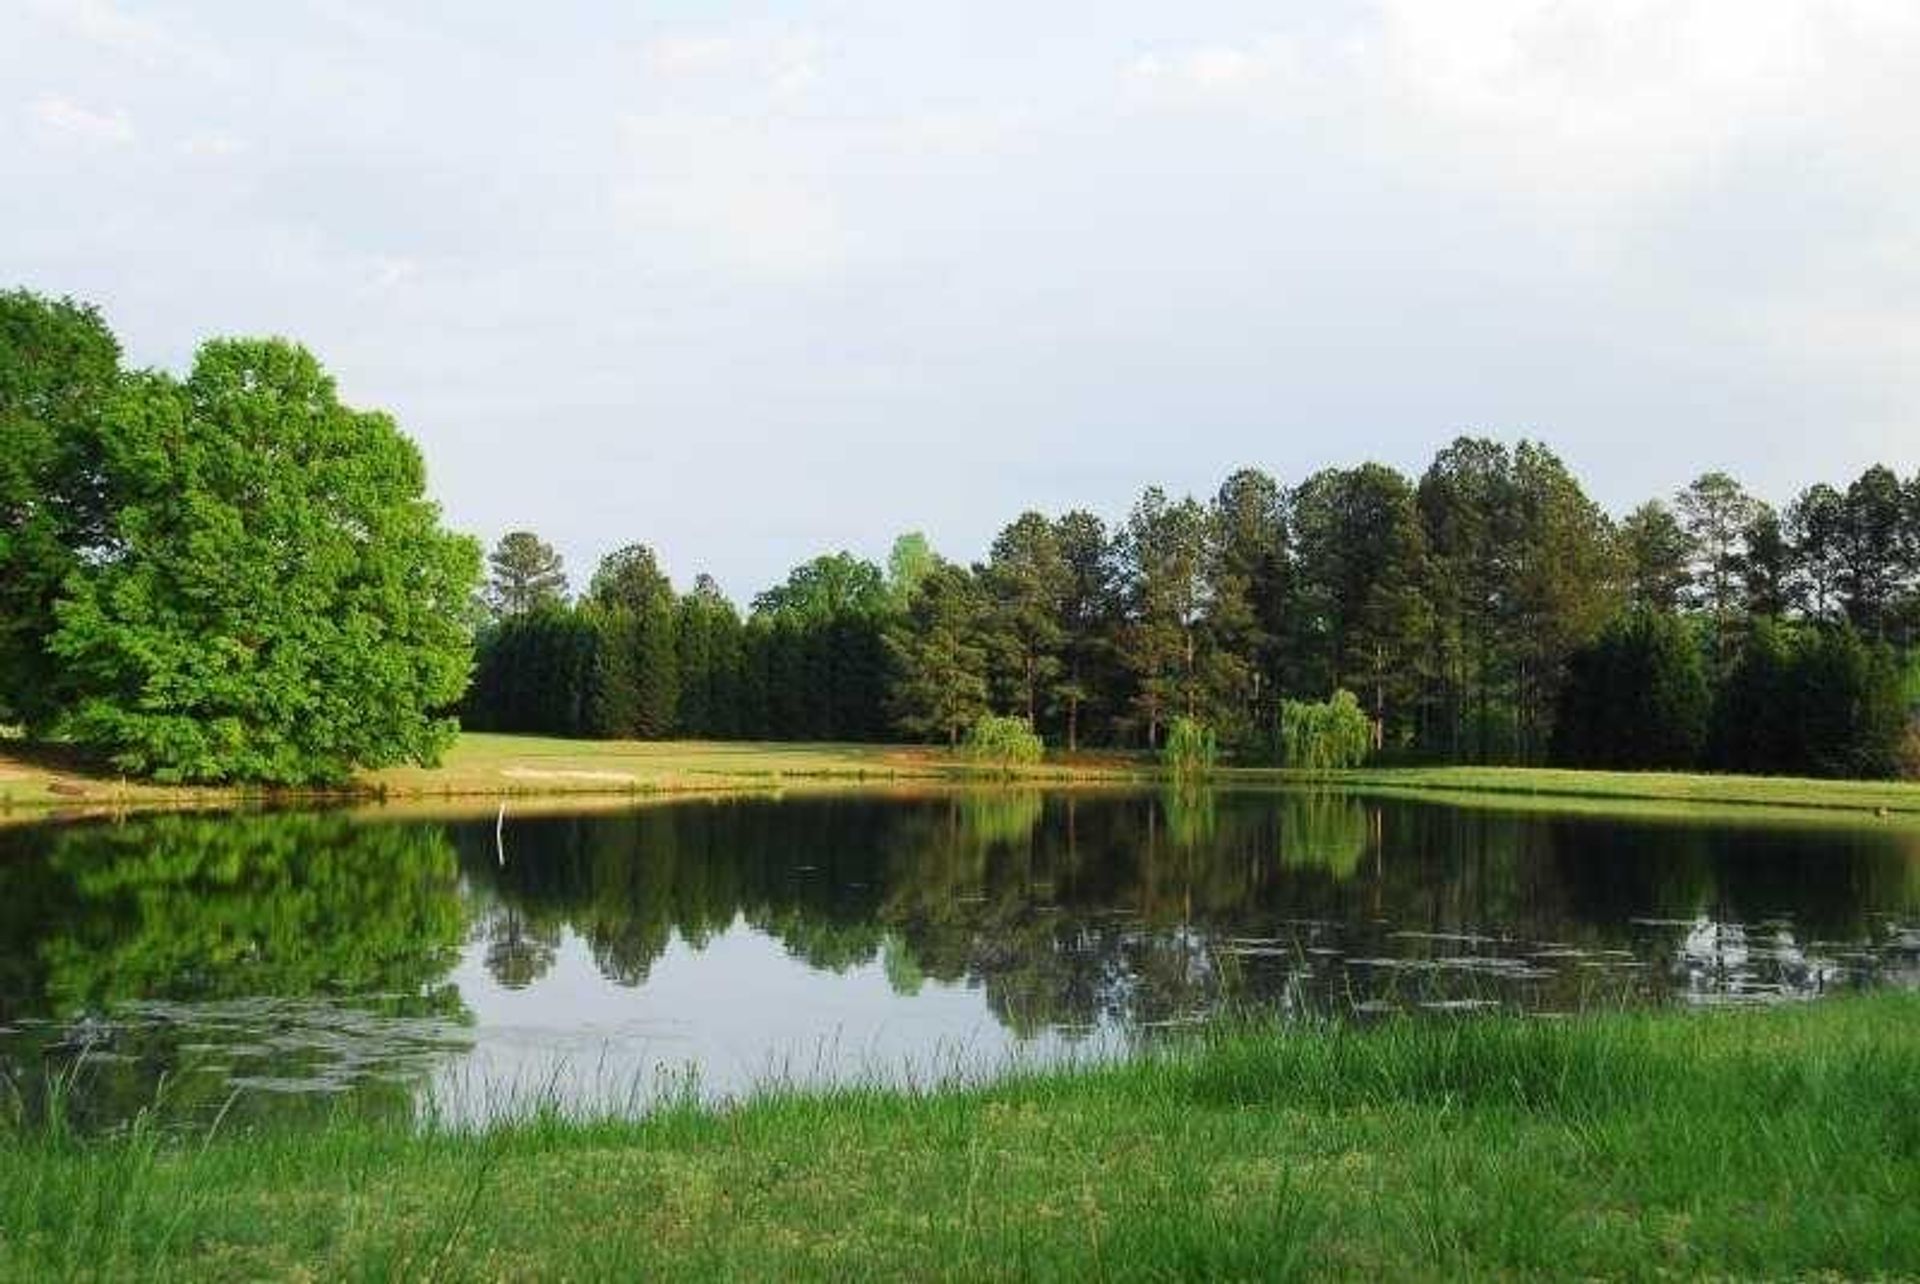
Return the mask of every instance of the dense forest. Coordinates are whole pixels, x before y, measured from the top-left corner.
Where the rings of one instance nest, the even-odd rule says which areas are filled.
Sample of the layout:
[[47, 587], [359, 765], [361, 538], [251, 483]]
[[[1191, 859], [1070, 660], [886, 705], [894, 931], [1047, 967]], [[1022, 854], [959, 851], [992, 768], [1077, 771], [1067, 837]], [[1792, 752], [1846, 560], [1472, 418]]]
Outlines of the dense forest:
[[1778, 511], [1717, 472], [1614, 520], [1544, 445], [1460, 437], [1415, 480], [1376, 463], [1321, 471], [1288, 488], [1257, 469], [1234, 472], [1207, 501], [1148, 489], [1116, 525], [1085, 511], [1022, 514], [1000, 531], [983, 562], [963, 566], [938, 555], [919, 533], [899, 537], [884, 568], [844, 552], [815, 557], [739, 611], [705, 575], [679, 594], [651, 551], [636, 543], [607, 558], [573, 601], [559, 557], [532, 532], [513, 532], [495, 548], [466, 726], [578, 736], [952, 740], [988, 712], [1026, 717], [1053, 747], [1159, 747], [1173, 718], [1202, 721], [1240, 761], [1285, 761], [1282, 706], [1351, 690], [1371, 719], [1378, 759], [1893, 775], [1916, 769], [1909, 657], [1920, 631], [1920, 482], [1875, 466], [1842, 488], [1817, 483]]

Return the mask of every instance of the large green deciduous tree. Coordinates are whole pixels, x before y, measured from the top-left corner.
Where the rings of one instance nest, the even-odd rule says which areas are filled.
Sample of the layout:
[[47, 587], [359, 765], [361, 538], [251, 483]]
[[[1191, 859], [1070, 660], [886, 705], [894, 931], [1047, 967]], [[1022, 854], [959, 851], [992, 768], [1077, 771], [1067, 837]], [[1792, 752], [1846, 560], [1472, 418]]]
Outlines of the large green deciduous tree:
[[129, 381], [102, 436], [101, 477], [114, 505], [105, 548], [69, 577], [50, 649], [68, 667], [77, 695], [60, 721], [66, 735], [105, 752], [123, 769], [172, 781], [246, 780], [288, 785], [340, 782], [357, 768], [436, 759], [455, 729], [440, 713], [462, 694], [471, 660], [467, 604], [480, 572], [477, 546], [442, 529], [438, 508], [425, 498], [422, 456], [387, 415], [343, 407], [331, 381], [307, 350], [281, 340], [222, 340], [204, 345], [185, 384], [154, 374]]
[[48, 301], [23, 290], [0, 293], [0, 723], [15, 718], [38, 725], [57, 709], [61, 678], [44, 645], [54, 626], [54, 605], [65, 579], [102, 540], [106, 507], [99, 484], [100, 426], [121, 381], [118, 344], [95, 310], [67, 301]]

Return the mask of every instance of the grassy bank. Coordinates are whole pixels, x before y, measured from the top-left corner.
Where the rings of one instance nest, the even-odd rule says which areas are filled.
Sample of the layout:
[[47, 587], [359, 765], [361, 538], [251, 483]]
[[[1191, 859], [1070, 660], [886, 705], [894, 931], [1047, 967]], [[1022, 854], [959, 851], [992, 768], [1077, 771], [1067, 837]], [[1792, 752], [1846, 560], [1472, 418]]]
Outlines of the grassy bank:
[[[355, 793], [387, 800], [620, 799], [637, 795], [1002, 782], [1010, 777], [942, 749], [912, 746], [699, 742], [606, 742], [470, 733], [462, 736], [437, 768], [399, 768], [369, 773], [358, 782]], [[1314, 782], [1369, 792], [1410, 791], [1465, 799], [1631, 801], [1664, 804], [1819, 809], [1920, 816], [1920, 783], [1837, 781], [1674, 773], [1594, 772], [1534, 768], [1408, 767], [1315, 774], [1258, 768], [1225, 768], [1216, 774], [1218, 783], [1242, 788]], [[0, 818], [30, 818], [62, 811], [109, 811], [171, 806], [218, 806], [261, 797], [246, 790], [171, 788], [120, 779], [54, 753], [0, 742]], [[1016, 782], [1053, 785], [1153, 783], [1161, 777], [1151, 758], [1120, 754], [1058, 755], [1012, 774]], [[291, 799], [327, 796], [280, 794]]]
[[643, 1122], [528, 1121], [479, 1134], [404, 1136], [347, 1121], [310, 1133], [167, 1141], [147, 1133], [101, 1144], [54, 1137], [0, 1143], [0, 1278], [446, 1279], [811, 1278], [975, 1279], [1765, 1277], [1913, 1277], [1920, 1265], [1920, 998], [1896, 994], [1757, 1013], [1622, 1015], [1559, 1023], [1511, 1020], [1405, 1023], [1362, 1034], [1239, 1032], [1117, 1067], [1034, 1075], [971, 1091], [771, 1096], [731, 1110], [673, 1109]]

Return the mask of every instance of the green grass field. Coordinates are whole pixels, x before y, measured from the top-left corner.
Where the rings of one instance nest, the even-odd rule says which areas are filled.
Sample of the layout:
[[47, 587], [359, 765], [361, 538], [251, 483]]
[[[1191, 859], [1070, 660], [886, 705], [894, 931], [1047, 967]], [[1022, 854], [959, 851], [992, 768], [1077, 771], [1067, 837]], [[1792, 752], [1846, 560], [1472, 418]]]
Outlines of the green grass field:
[[1564, 1021], [1406, 1021], [1369, 1032], [1254, 1030], [1218, 1034], [1113, 1067], [1021, 1075], [993, 1086], [912, 1094], [877, 1090], [772, 1094], [733, 1109], [671, 1108], [642, 1121], [573, 1121], [539, 1115], [477, 1133], [396, 1131], [345, 1120], [311, 1131], [169, 1139], [147, 1129], [99, 1143], [33, 1129], [0, 1141], [0, 1279], [972, 1279], [1912, 1278], [1920, 1274], [1920, 996], [1884, 995], [1759, 1012], [1623, 1014]]
[[[938, 748], [876, 745], [703, 742], [607, 742], [471, 733], [462, 736], [438, 768], [399, 768], [369, 773], [359, 782], [360, 793], [390, 800], [609, 799], [672, 793], [969, 783], [1084, 784], [1151, 783], [1160, 777], [1152, 759], [1121, 754], [1052, 755], [1042, 764], [1005, 773]], [[1408, 767], [1365, 769], [1316, 775], [1262, 768], [1224, 768], [1215, 774], [1218, 784], [1235, 787], [1317, 783], [1370, 792], [1416, 791], [1466, 800], [1474, 796], [1520, 802], [1552, 799], [1834, 810], [1920, 816], [1920, 783], [1815, 780], [1672, 773], [1592, 772], [1536, 768]], [[0, 817], [24, 819], [59, 811], [112, 811], [167, 806], [217, 806], [256, 796], [241, 790], [170, 788], [128, 781], [88, 770], [68, 758], [0, 741]]]

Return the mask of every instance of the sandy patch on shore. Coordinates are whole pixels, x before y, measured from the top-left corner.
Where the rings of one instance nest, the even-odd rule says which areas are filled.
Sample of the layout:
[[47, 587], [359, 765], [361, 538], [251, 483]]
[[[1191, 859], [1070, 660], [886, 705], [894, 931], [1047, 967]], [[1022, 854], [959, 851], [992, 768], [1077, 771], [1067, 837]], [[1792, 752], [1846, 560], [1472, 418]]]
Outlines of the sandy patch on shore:
[[501, 775], [517, 779], [589, 781], [599, 783], [631, 784], [637, 782], [637, 778], [631, 774], [607, 771], [559, 769], [543, 769], [517, 767], [503, 769]]

